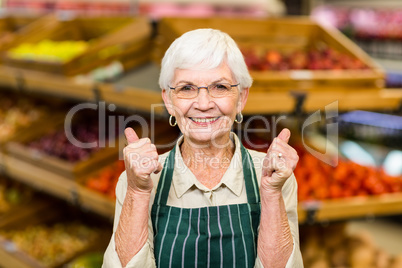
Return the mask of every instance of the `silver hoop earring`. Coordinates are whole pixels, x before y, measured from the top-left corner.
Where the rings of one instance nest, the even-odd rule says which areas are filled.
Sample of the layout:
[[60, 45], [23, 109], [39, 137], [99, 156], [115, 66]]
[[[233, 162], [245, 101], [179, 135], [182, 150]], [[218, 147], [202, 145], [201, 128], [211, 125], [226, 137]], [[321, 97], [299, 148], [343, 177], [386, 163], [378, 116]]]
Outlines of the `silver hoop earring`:
[[172, 123], [172, 121], [173, 117], [175, 120], [175, 117], [171, 116], [173, 115], [170, 115], [169, 120], [170, 127], [171, 125], [173, 127], [177, 125], [177, 122], [176, 119], [174, 123]]
[[[237, 115], [236, 113], [236, 117], [234, 121], [239, 124], [243, 122], [243, 116], [241, 112]], [[239, 118], [238, 120], [238, 116], [239, 114]]]

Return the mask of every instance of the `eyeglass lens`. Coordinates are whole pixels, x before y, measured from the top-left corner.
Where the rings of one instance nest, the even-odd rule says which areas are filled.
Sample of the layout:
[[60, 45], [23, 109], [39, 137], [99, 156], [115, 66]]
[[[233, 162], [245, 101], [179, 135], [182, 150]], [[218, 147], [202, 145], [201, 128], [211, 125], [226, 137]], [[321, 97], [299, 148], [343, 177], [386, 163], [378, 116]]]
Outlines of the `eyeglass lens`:
[[206, 89], [207, 88], [208, 92], [211, 97], [222, 97], [230, 95], [232, 92], [232, 85], [228, 83], [221, 83], [217, 84], [212, 84], [207, 87], [198, 87], [194, 85], [185, 85], [176, 87], [175, 92], [179, 98], [194, 98], [198, 96], [199, 92], [202, 88]]

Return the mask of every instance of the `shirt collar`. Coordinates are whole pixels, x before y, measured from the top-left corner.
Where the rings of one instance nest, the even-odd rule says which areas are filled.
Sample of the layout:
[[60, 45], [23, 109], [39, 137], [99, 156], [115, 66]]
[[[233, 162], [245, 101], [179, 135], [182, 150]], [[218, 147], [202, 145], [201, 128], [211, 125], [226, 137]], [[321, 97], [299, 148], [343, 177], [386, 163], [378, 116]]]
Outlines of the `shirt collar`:
[[[177, 198], [181, 198], [185, 192], [194, 186], [198, 188], [203, 191], [209, 191], [209, 189], [200, 183], [184, 162], [180, 150], [180, 145], [183, 141], [183, 135], [178, 140], [176, 144], [175, 161], [172, 183]], [[224, 185], [234, 193], [235, 195], [240, 196], [244, 185], [243, 170], [241, 158], [240, 141], [235, 133], [231, 132], [230, 137], [235, 143], [235, 152], [232, 158], [229, 166], [222, 178], [221, 182], [211, 190], [214, 190]]]

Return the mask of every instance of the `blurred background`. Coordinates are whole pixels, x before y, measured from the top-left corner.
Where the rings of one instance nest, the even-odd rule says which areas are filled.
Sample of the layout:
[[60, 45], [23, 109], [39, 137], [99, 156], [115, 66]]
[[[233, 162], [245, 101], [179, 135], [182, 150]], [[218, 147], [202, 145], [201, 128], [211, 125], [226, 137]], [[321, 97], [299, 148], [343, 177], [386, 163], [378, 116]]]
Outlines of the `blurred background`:
[[401, 268], [402, 264], [402, 6], [401, 0], [214, 0], [200, 1], [180, 0], [172, 1], [150, 0], [0, 0], [0, 267], [99, 267], [112, 232], [115, 198], [115, 186], [124, 166], [118, 155], [125, 143], [122, 132], [126, 126], [131, 126], [144, 137], [151, 137], [160, 154], [170, 150], [180, 134], [178, 129], [169, 126], [167, 113], [162, 103], [158, 81], [160, 61], [171, 42], [185, 32], [197, 28], [217, 28], [230, 34], [239, 45], [254, 81], [244, 113], [244, 122], [234, 128], [246, 147], [266, 152], [271, 141], [284, 126], [292, 130], [291, 145], [298, 150], [300, 160], [295, 172], [298, 183], [300, 241], [305, 267]]

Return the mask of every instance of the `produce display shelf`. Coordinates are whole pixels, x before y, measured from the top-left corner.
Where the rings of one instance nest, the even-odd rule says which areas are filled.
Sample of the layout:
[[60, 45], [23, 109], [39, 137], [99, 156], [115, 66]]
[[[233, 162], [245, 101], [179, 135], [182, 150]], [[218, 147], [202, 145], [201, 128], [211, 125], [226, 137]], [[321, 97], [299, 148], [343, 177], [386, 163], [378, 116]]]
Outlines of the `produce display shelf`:
[[376, 196], [371, 196], [353, 197], [335, 200], [300, 202], [299, 205], [299, 222], [323, 222], [339, 220], [344, 220], [356, 218], [372, 218], [377, 216], [394, 215], [402, 214], [402, 193], [394, 193], [390, 194], [384, 194]]
[[[158, 115], [166, 114], [158, 84], [159, 67], [155, 64], [149, 63], [139, 67], [109, 83], [90, 82], [62, 76], [33, 71], [23, 70], [16, 68], [0, 66], [0, 85], [8, 87], [21, 91], [29, 91], [65, 97], [89, 102], [105, 101], [116, 105], [120, 107], [147, 113], [153, 112]], [[386, 109], [391, 110], [400, 108], [402, 97], [402, 89], [372, 89], [336, 88], [323, 91], [318, 90], [304, 91], [266, 91], [256, 90], [250, 89], [248, 101], [243, 112], [246, 115], [258, 114], [289, 113], [294, 111], [298, 103], [297, 96], [304, 95], [303, 109], [307, 112], [314, 111], [338, 100], [339, 109], [344, 111], [358, 109]]]
[[[357, 87], [362, 89], [367, 87], [380, 88], [384, 85], [384, 77], [383, 70], [362, 50], [355, 44], [334, 28], [326, 27], [306, 17], [290, 17], [270, 18], [265, 20], [222, 18], [165, 18], [159, 21], [159, 30], [156, 42], [156, 47], [153, 57], [156, 62], [160, 61], [169, 44], [176, 38], [188, 31], [200, 28], [212, 28], [221, 30], [229, 34], [237, 43], [242, 50], [249, 67], [255, 85], [265, 91], [270, 91], [274, 88], [279, 90], [288, 91], [296, 88], [308, 90], [312, 88], [323, 90], [333, 87]], [[317, 68], [313, 66], [314, 58], [310, 60], [312, 64], [309, 68], [305, 66], [301, 67], [296, 63], [290, 63], [291, 68], [285, 66], [286, 57], [295, 58], [303, 51], [317, 51], [324, 46], [331, 51], [337, 51], [335, 58], [339, 57], [337, 61], [347, 62], [346, 58], [350, 57], [362, 66], [358, 67], [350, 65], [346, 70], [333, 65], [329, 68]], [[326, 55], [326, 60], [330, 59], [331, 55]], [[282, 62], [282, 68], [277, 67]]]
[[[52, 205], [47, 198], [40, 199], [36, 199], [29, 203], [19, 207], [15, 207], [14, 210], [8, 212], [1, 218], [0, 228], [4, 230], [10, 227], [21, 227], [27, 223], [27, 219], [29, 219], [29, 224], [36, 225], [41, 223], [54, 215], [54, 211], [52, 211]], [[34, 262], [26, 253], [18, 250], [14, 244], [0, 236], [0, 267], [27, 268], [43, 268], [42, 266], [38, 267], [38, 263]]]
[[[115, 104], [119, 107], [127, 108], [148, 113], [152, 109], [153, 105], [162, 103], [160, 91], [156, 92], [148, 89], [129, 85], [116, 82], [116, 84], [108, 83], [102, 83], [94, 81], [84, 81], [74, 78], [70, 78], [63, 76], [36, 71], [24, 70], [16, 68], [3, 66], [0, 65], [0, 86], [7, 87], [24, 92], [38, 92], [38, 93], [64, 97], [82, 101], [87, 101], [91, 102], [104, 101]], [[163, 113], [161, 108], [155, 110], [156, 113]]]
[[7, 155], [3, 157], [4, 171], [7, 175], [14, 179], [22, 182], [44, 192], [51, 194], [78, 206], [90, 210], [108, 218], [112, 218], [114, 214], [114, 201], [106, 197], [101, 196], [101, 195], [91, 191], [80, 185], [73, 180], [64, 177], [60, 175], [44, 169], [33, 164]]
[[9, 254], [13, 252], [13, 249], [11, 249], [7, 250], [7, 245], [8, 241], [1, 239], [0, 240], [0, 256], [1, 264], [3, 265], [7, 265], [4, 267], [23, 268], [30, 268], [35, 267], [33, 263], [29, 264], [25, 261], [26, 257], [24, 256]]
[[323, 91], [314, 91], [306, 93], [306, 96], [303, 107], [305, 112], [313, 112], [324, 107], [334, 102], [338, 102], [338, 107], [341, 111], [364, 110], [397, 110], [402, 104], [402, 89], [359, 89], [355, 90], [352, 88], [345, 88], [343, 89], [338, 89]]
[[[74, 181], [53, 173], [31, 164], [9, 156], [4, 156], [5, 171], [11, 177], [25, 183], [39, 190], [47, 192], [65, 200], [97, 213], [112, 220], [114, 215], [115, 201], [80, 185]], [[386, 194], [378, 196], [355, 197], [345, 199], [308, 202], [300, 202], [298, 208], [299, 223], [320, 222], [342, 220], [365, 217], [370, 218], [377, 216], [402, 214], [402, 193], [396, 193], [394, 194]]]

